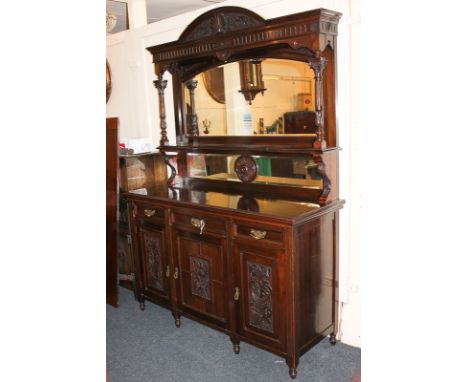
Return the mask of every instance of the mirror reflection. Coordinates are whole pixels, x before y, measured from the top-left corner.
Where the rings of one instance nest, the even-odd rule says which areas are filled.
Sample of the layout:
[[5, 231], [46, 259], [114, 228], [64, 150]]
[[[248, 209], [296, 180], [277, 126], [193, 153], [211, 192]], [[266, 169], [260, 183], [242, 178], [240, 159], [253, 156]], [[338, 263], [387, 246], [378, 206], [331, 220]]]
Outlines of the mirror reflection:
[[[257, 175], [253, 183], [271, 184], [322, 189], [323, 182], [318, 170], [317, 164], [310, 158], [303, 157], [293, 158], [289, 158], [269, 156], [253, 156], [257, 166]], [[235, 172], [234, 164], [238, 156], [236, 155], [210, 154], [200, 154], [192, 153], [188, 155], [189, 168], [190, 170], [189, 176], [199, 178], [241, 182]]]
[[248, 60], [230, 63], [201, 73], [185, 83], [186, 119], [189, 131], [194, 132], [194, 123], [198, 126], [199, 136], [282, 134], [310, 134], [315, 133], [315, 121], [314, 104], [315, 84], [313, 70], [305, 63], [296, 61], [279, 59], [264, 59], [260, 60]]

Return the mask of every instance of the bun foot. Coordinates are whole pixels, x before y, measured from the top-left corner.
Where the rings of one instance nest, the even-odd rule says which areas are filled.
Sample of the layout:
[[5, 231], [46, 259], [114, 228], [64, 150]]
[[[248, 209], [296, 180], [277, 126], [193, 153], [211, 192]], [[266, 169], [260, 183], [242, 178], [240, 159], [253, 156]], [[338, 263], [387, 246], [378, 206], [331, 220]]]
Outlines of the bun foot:
[[176, 318], [175, 321], [175, 325], [178, 329], [181, 325], [181, 321], [180, 317], [178, 318]]
[[141, 301], [143, 302], [140, 302], [139, 306], [141, 311], [144, 311], [145, 309], [145, 302]]
[[337, 343], [336, 336], [335, 334], [331, 334], [329, 340], [329, 341], [331, 345], [335, 345]]
[[295, 368], [290, 368], [289, 370], [289, 374], [291, 379], [295, 379], [297, 376], [297, 369]]
[[235, 354], [239, 354], [240, 350], [240, 346], [239, 344], [235, 344], [234, 343], [233, 348]]

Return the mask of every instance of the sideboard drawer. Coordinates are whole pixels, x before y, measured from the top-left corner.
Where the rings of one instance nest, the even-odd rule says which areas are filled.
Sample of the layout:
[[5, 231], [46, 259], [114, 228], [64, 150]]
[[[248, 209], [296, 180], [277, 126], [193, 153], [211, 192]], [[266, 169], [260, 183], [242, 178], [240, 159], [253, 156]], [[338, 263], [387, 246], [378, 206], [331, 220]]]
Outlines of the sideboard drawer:
[[148, 204], [142, 204], [138, 203], [136, 206], [136, 213], [137, 217], [141, 218], [146, 221], [155, 223], [159, 223], [164, 222], [165, 216], [165, 209], [163, 208]]
[[243, 238], [248, 238], [259, 242], [265, 240], [270, 241], [277, 242], [282, 244], [284, 240], [284, 232], [280, 228], [255, 224], [251, 224], [247, 222], [235, 222], [235, 228], [236, 236]]
[[174, 210], [173, 215], [173, 222], [175, 226], [180, 226], [185, 229], [190, 230], [195, 230], [197, 233], [202, 234], [205, 232], [209, 232], [221, 234], [225, 235], [226, 231], [226, 220], [213, 216], [199, 213], [198, 211], [190, 210]]

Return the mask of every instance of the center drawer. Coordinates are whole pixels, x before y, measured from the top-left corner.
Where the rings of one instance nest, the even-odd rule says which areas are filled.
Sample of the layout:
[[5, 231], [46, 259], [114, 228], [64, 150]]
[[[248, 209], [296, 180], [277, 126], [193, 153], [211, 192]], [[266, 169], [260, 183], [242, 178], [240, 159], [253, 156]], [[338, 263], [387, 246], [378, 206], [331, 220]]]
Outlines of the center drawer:
[[174, 209], [172, 215], [172, 222], [175, 227], [190, 231], [193, 231], [200, 234], [207, 232], [215, 233], [225, 235], [226, 233], [226, 220], [219, 217], [200, 212], [195, 210], [182, 209]]

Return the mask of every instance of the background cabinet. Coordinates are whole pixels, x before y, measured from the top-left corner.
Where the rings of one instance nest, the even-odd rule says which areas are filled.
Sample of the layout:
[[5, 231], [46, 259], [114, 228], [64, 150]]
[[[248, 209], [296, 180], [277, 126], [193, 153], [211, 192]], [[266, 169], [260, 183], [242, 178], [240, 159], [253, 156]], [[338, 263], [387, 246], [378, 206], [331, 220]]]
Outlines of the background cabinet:
[[297, 112], [288, 112], [284, 114], [284, 132], [287, 134], [308, 134], [316, 132], [315, 121], [315, 113], [311, 111], [301, 111]]
[[123, 193], [143, 187], [161, 187], [165, 182], [167, 178], [166, 166], [164, 162], [164, 158], [158, 153], [150, 153], [123, 155], [119, 156], [119, 200], [118, 219], [117, 248], [119, 260], [119, 284], [129, 289], [134, 289], [134, 261], [132, 253], [131, 237], [129, 227], [127, 202], [123, 195]]

